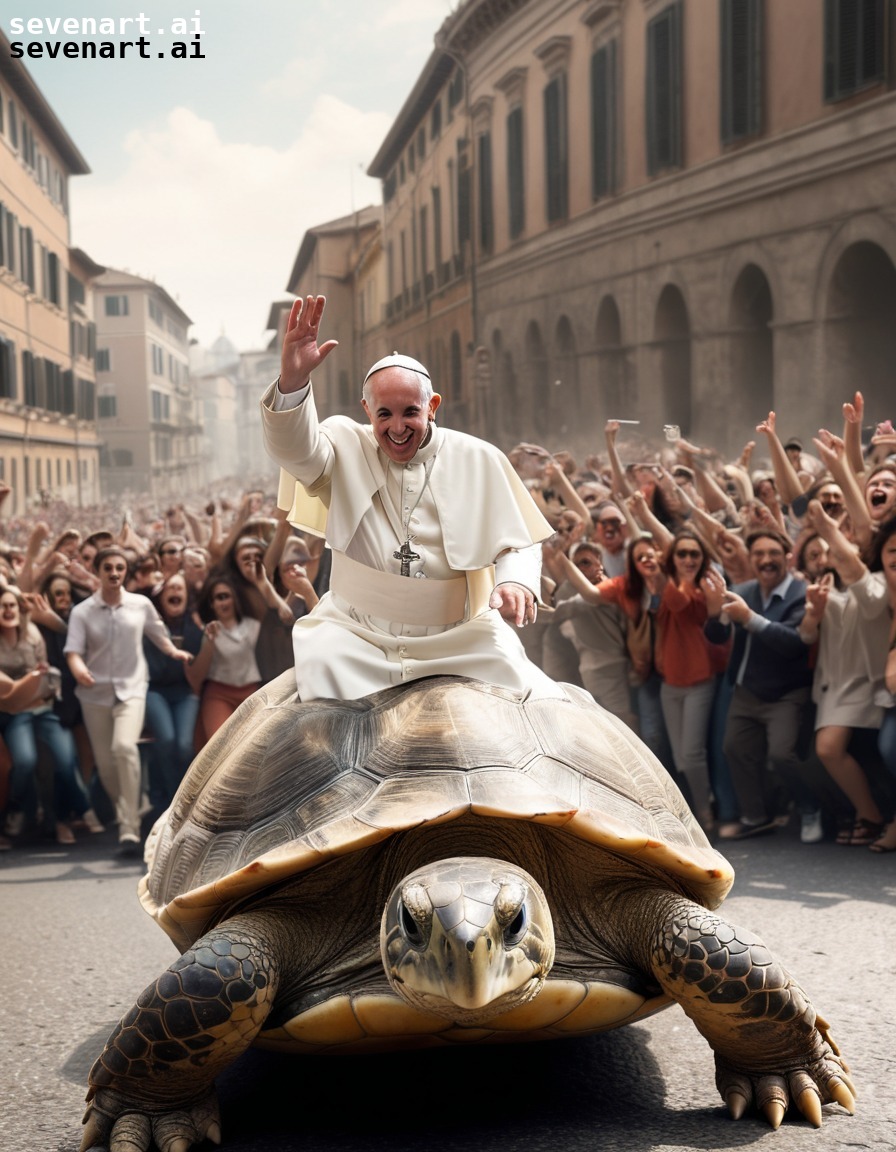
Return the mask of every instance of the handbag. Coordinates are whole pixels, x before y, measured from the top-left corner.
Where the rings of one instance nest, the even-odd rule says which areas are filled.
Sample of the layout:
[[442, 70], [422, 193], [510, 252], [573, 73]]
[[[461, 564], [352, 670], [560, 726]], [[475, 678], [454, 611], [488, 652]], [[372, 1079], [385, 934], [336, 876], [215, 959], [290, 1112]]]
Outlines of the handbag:
[[642, 611], [637, 620], [627, 616], [626, 645], [631, 662], [629, 681], [634, 686], [643, 684], [650, 676], [654, 669], [655, 636], [654, 615], [649, 611]]

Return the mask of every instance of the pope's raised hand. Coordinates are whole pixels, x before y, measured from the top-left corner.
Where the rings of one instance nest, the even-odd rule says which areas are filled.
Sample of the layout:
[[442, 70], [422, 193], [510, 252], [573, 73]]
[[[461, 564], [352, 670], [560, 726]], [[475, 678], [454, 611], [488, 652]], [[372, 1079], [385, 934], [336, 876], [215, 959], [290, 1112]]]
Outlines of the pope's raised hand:
[[291, 308], [281, 354], [281, 370], [279, 388], [282, 393], [295, 392], [307, 384], [311, 375], [338, 344], [334, 339], [318, 345], [318, 332], [326, 302], [325, 296], [309, 296], [305, 299], [297, 299]]

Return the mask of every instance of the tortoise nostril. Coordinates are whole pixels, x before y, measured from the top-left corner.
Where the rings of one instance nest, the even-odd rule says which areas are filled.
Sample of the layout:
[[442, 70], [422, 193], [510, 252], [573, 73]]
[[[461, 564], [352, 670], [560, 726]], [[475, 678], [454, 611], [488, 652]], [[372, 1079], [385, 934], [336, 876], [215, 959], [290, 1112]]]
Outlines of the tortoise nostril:
[[466, 947], [469, 952], [473, 952], [475, 947], [475, 942], [469, 939], [466, 943]]

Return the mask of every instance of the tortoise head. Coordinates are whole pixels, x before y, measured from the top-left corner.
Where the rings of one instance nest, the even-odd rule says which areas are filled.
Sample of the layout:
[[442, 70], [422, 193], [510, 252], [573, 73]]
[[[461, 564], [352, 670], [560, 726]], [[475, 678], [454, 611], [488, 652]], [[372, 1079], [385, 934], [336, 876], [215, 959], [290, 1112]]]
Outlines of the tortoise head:
[[393, 990], [415, 1008], [472, 1027], [532, 999], [539, 993], [554, 961], [554, 935], [551, 915], [542, 889], [526, 871], [505, 861], [481, 857], [460, 857], [437, 861], [411, 872], [394, 888], [383, 913], [380, 941], [383, 964]]

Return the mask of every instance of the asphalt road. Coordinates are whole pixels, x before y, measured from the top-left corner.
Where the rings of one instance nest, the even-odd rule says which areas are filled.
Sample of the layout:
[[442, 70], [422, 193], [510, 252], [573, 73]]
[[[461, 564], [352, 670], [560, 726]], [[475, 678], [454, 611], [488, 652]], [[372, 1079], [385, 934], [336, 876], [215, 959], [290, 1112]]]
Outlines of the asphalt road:
[[[832, 1027], [861, 1093], [855, 1118], [829, 1105], [821, 1132], [791, 1118], [774, 1134], [758, 1117], [730, 1122], [715, 1091], [711, 1051], [677, 1006], [630, 1028], [583, 1040], [537, 1045], [390, 1056], [301, 1060], [250, 1051], [219, 1081], [225, 1146], [230, 1152], [387, 1152], [449, 1152], [499, 1146], [502, 1152], [732, 1150], [763, 1143], [767, 1149], [824, 1152], [896, 1148], [896, 994], [893, 989], [893, 956], [896, 949], [896, 859], [825, 843], [804, 848], [792, 831], [730, 847], [728, 854], [739, 875], [726, 907], [729, 918], [758, 932], [801, 982]], [[109, 834], [66, 850], [50, 844], [19, 848], [0, 857], [0, 914], [6, 969], [0, 1000], [0, 1152], [77, 1152], [87, 1071], [109, 1032], [143, 987], [175, 958], [173, 946], [140, 908], [135, 893], [140, 865], [116, 863]]]

